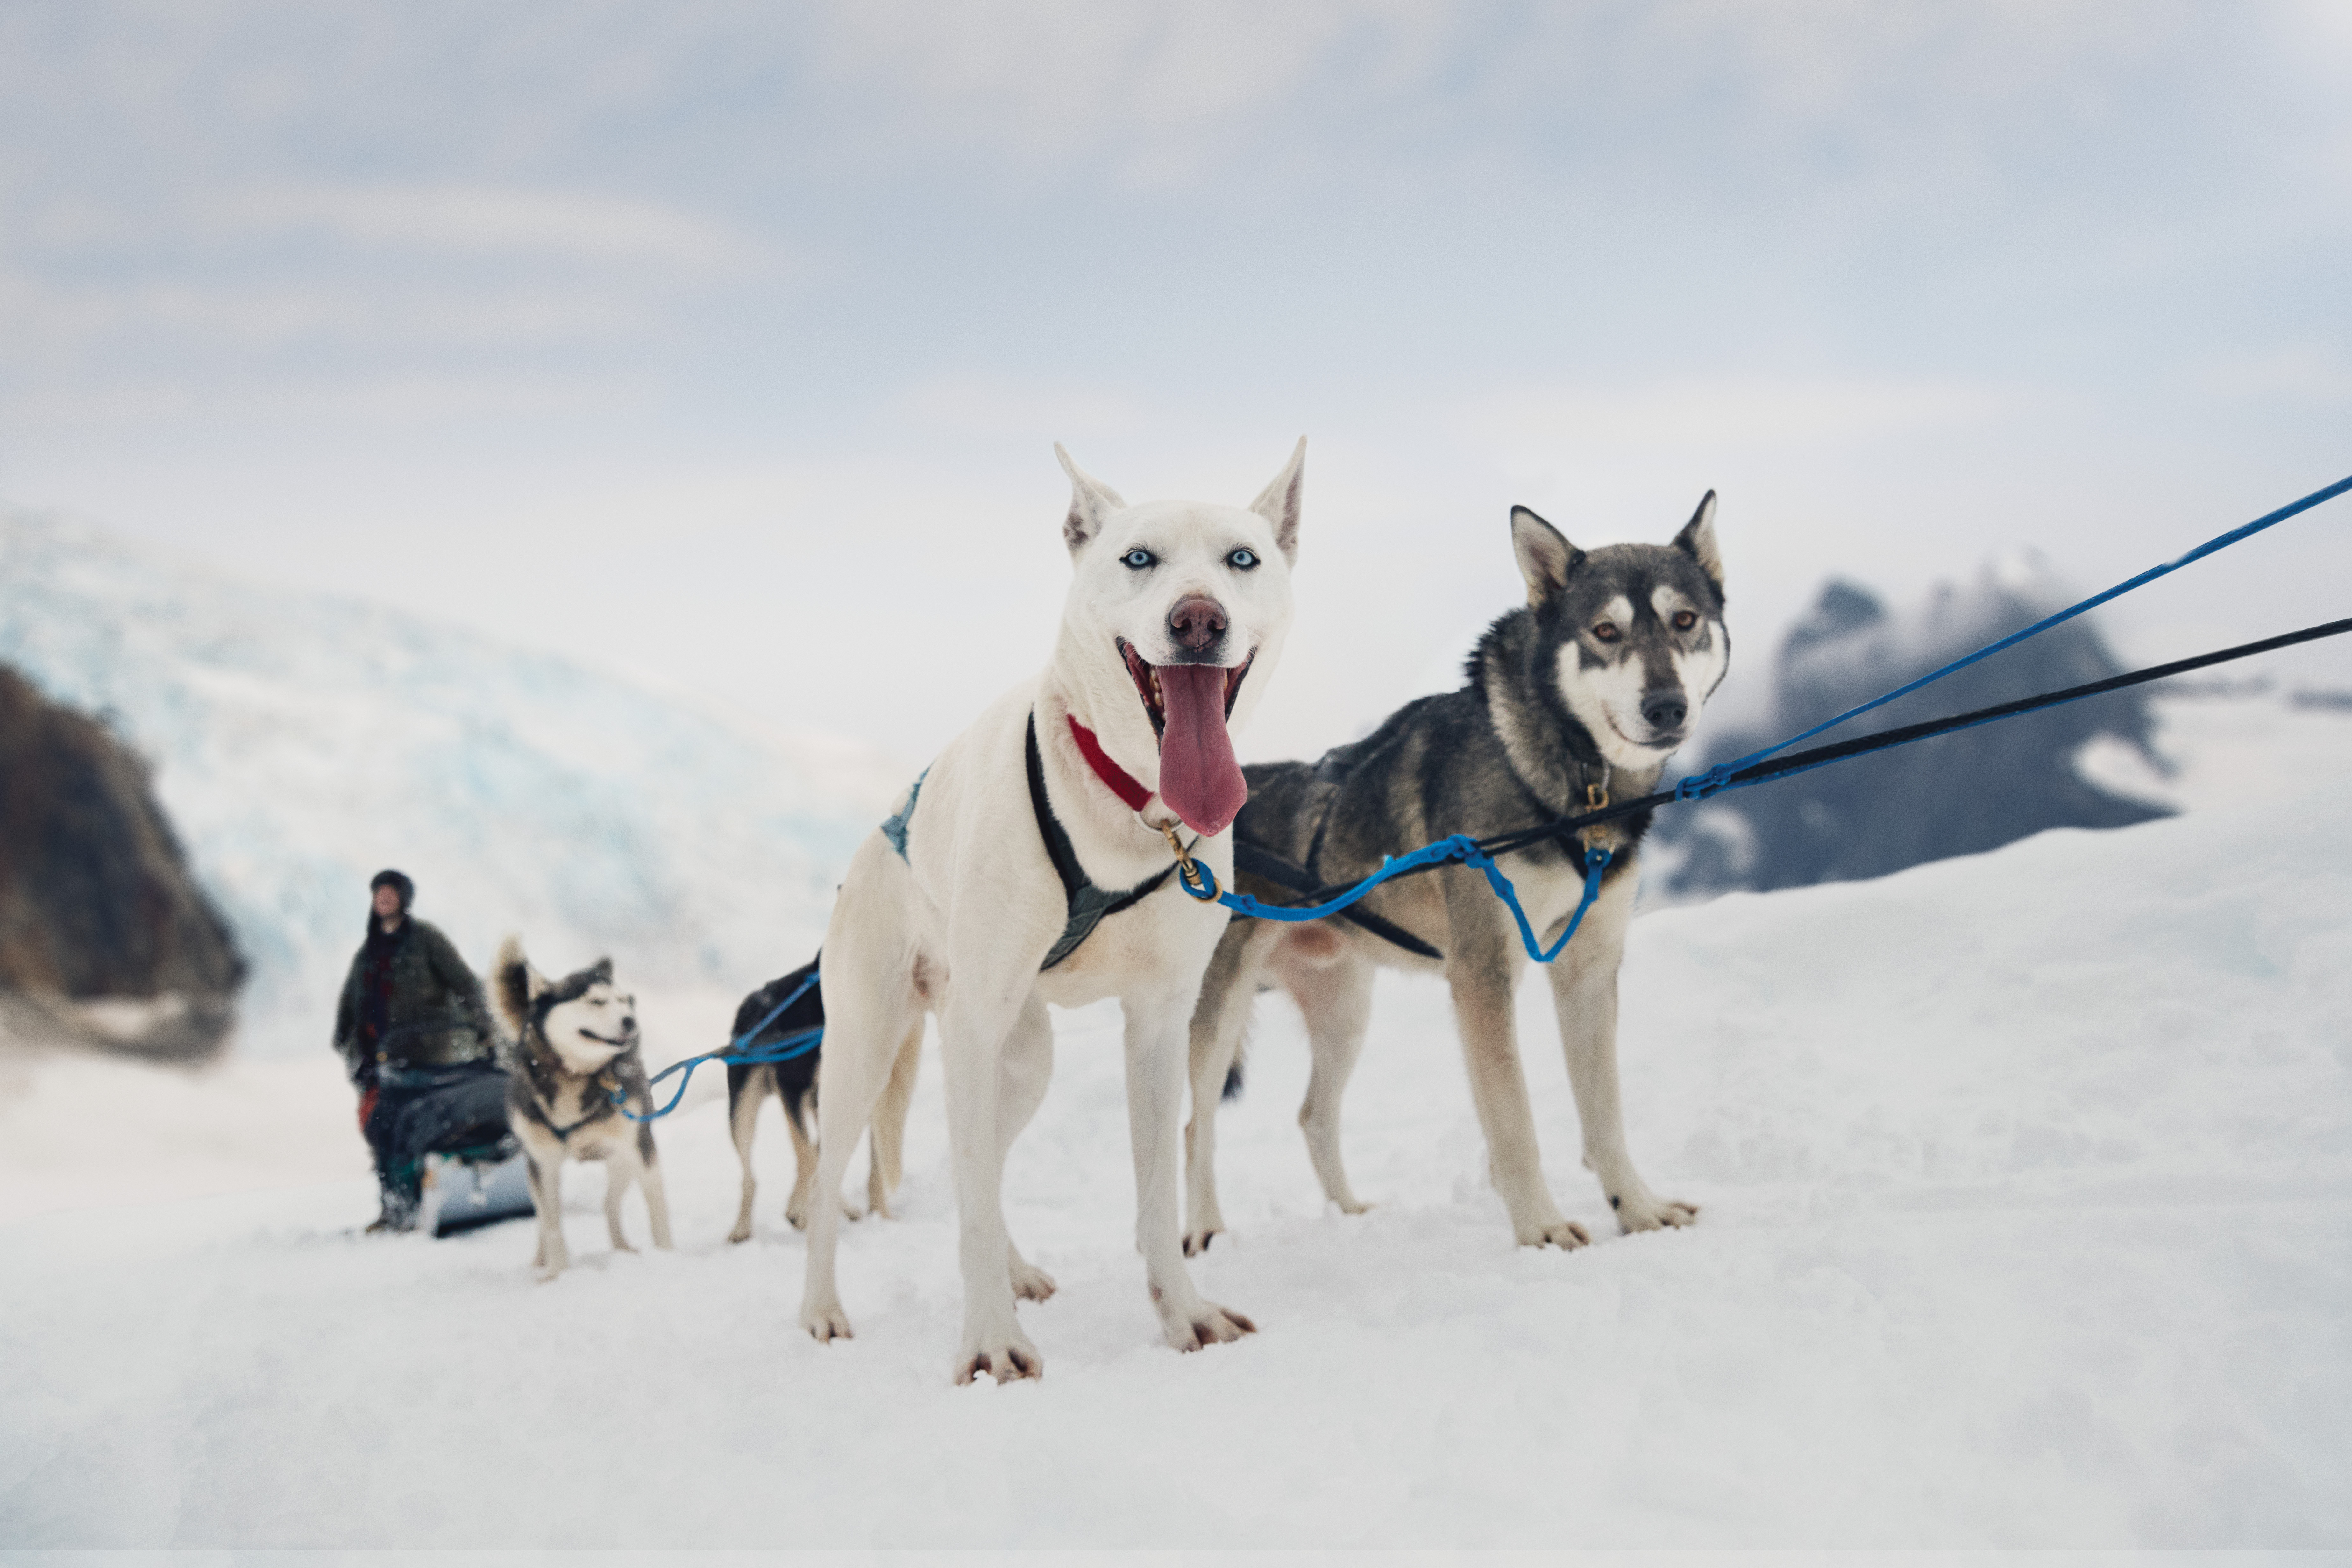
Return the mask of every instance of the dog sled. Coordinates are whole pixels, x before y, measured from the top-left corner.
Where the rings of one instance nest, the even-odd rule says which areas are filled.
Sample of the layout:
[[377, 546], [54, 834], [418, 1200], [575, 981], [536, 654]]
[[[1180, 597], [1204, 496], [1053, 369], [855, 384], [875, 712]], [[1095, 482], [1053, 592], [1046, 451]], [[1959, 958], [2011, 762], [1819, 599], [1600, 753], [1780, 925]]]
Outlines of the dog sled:
[[427, 1156], [417, 1229], [437, 1237], [459, 1234], [505, 1220], [530, 1216], [533, 1212], [525, 1158], [509, 1138], [486, 1148]]

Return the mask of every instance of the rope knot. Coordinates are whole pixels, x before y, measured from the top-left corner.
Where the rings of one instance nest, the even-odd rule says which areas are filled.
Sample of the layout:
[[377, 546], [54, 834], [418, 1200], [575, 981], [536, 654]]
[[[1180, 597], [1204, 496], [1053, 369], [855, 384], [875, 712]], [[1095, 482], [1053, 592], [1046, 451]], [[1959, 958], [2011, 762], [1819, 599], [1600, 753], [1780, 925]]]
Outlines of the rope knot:
[[1728, 786], [1733, 765], [1727, 763], [1710, 768], [1702, 773], [1685, 777], [1676, 784], [1675, 792], [1676, 800], [1684, 803], [1701, 801]]

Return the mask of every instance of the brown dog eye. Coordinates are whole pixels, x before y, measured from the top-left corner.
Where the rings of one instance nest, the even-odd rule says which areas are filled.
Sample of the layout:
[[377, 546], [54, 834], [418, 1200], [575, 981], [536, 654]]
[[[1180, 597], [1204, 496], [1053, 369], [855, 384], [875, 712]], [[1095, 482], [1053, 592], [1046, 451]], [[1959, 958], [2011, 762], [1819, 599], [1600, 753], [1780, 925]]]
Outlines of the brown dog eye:
[[1697, 618], [1693, 611], [1685, 610], [1675, 613], [1673, 618], [1673, 625], [1676, 630], [1687, 631], [1695, 626]]
[[1609, 643], [1618, 640], [1621, 634], [1618, 628], [1612, 623], [1604, 621], [1594, 626], [1591, 636], [1599, 642]]

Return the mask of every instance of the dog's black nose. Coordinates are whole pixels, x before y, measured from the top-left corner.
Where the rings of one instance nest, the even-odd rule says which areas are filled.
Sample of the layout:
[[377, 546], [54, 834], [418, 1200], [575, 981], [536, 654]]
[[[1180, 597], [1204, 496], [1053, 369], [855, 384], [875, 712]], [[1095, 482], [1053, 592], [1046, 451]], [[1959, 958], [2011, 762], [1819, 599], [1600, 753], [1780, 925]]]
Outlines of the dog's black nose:
[[1205, 595], [1193, 595], [1182, 599], [1171, 609], [1168, 623], [1169, 631], [1177, 647], [1187, 652], [1199, 653], [1208, 651], [1225, 635], [1228, 620], [1222, 605]]
[[1641, 703], [1641, 712], [1645, 721], [1655, 731], [1676, 731], [1681, 728], [1688, 713], [1687, 703], [1680, 689], [1666, 689], [1644, 694]]

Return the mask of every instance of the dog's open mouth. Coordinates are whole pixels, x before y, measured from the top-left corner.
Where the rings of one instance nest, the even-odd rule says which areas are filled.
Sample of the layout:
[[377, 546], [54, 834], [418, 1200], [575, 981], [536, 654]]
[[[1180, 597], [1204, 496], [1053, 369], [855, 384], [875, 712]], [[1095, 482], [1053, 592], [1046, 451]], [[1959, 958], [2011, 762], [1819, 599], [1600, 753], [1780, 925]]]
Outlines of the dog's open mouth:
[[[1162, 678], [1163, 670], [1202, 670], [1219, 667], [1197, 666], [1157, 667], [1143, 659], [1123, 637], [1115, 640], [1158, 738], [1164, 742], [1167, 730], [1167, 702]], [[1242, 684], [1255, 660], [1255, 649], [1240, 665], [1218, 670], [1223, 677], [1222, 720], [1229, 721]]]
[[637, 1031], [633, 1027], [625, 1031], [617, 1037], [609, 1037], [583, 1027], [578, 1032], [584, 1037], [613, 1047], [616, 1049], [625, 1048], [635, 1041]]
[[1152, 665], [1121, 637], [1117, 646], [1160, 742], [1159, 795], [1165, 805], [1196, 831], [1213, 837], [1229, 826], [1247, 799], [1247, 789], [1225, 727], [1255, 652], [1230, 668], [1206, 664]]

